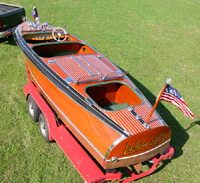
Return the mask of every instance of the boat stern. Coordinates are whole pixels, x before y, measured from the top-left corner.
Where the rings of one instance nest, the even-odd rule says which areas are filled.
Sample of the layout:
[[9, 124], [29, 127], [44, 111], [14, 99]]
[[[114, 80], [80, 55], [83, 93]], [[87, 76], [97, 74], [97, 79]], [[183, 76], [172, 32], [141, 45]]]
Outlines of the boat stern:
[[168, 147], [169, 147], [171, 138], [171, 130], [169, 127], [165, 126], [160, 126], [162, 127], [159, 127], [142, 132], [124, 139], [112, 148], [107, 152], [106, 159], [104, 163], [104, 168], [107, 169], [111, 169], [128, 166], [129, 165], [134, 165], [140, 163], [149, 159], [155, 156], [160, 153], [161, 154], [163, 154]]

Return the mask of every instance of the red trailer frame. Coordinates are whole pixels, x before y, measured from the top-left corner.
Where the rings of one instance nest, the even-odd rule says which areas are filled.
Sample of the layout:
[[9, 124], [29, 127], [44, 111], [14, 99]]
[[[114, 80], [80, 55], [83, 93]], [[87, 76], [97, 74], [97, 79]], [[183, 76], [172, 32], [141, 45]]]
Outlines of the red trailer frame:
[[151, 168], [147, 171], [142, 173], [136, 174], [126, 167], [123, 167], [131, 176], [121, 181], [122, 175], [118, 170], [116, 173], [106, 173], [102, 172], [98, 166], [91, 158], [88, 154], [81, 146], [73, 136], [68, 130], [61, 122], [58, 127], [57, 123], [56, 118], [53, 111], [50, 108], [46, 102], [42, 97], [35, 86], [30, 77], [30, 74], [27, 65], [26, 66], [28, 79], [29, 83], [24, 87], [24, 92], [27, 99], [30, 94], [34, 100], [37, 104], [41, 111], [44, 115], [46, 119], [48, 126], [49, 136], [49, 140], [55, 140], [79, 172], [83, 178], [87, 183], [101, 183], [107, 181], [117, 181], [120, 183], [125, 183], [139, 179], [148, 175], [152, 173], [156, 168], [158, 164], [164, 160], [168, 159], [172, 157], [174, 153], [174, 149], [170, 146], [168, 148], [165, 153], [158, 158], [154, 157], [151, 158], [152, 164]]

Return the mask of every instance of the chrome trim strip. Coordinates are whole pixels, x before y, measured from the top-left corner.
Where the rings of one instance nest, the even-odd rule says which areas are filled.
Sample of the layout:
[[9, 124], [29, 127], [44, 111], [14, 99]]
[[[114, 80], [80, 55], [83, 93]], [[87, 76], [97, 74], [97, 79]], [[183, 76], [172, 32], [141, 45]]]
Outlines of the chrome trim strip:
[[92, 100], [88, 97], [89, 98], [85, 98], [86, 102], [89, 102], [87, 103], [91, 106], [94, 105], [94, 101]]
[[109, 148], [109, 150], [113, 150], [111, 149], [118, 144], [120, 144], [118, 143], [125, 139], [127, 138], [124, 136], [122, 136], [114, 142]]
[[[109, 148], [106, 153], [105, 157], [106, 159], [108, 155], [113, 148], [123, 140], [127, 138], [124, 136], [122, 136], [114, 142]], [[105, 158], [104, 160], [106, 160]]]
[[65, 78], [65, 81], [68, 83], [72, 83], [72, 79], [70, 77], [66, 77], [68, 78]]
[[48, 60], [48, 64], [54, 64], [54, 61], [52, 60]]

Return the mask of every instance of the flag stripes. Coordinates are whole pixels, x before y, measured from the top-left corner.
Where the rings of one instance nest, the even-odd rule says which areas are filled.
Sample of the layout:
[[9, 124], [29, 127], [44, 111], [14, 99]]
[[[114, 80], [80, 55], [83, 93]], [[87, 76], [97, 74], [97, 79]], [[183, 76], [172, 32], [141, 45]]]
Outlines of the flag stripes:
[[192, 112], [187, 105], [184, 100], [181, 96], [178, 91], [169, 85], [168, 84], [160, 99], [161, 100], [172, 103], [174, 105], [180, 109], [183, 113], [184, 115], [189, 117], [194, 118], [194, 116]]

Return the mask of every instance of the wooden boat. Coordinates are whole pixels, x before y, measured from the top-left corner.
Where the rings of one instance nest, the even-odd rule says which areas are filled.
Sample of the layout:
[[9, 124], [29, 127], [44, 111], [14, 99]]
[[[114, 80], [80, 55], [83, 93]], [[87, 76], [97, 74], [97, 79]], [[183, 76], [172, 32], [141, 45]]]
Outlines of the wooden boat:
[[17, 44], [23, 52], [25, 56], [25, 61], [30, 72], [31, 78], [38, 90], [54, 112], [55, 114], [105, 170], [114, 170], [119, 167], [137, 164], [147, 160], [160, 153], [161, 155], [169, 147], [171, 138], [171, 130], [165, 123], [159, 114], [155, 110], [148, 123], [145, 122], [151, 110], [152, 106], [141, 92], [121, 70], [93, 47], [89, 45], [78, 37], [67, 32], [61, 28], [54, 28], [45, 23], [41, 25], [37, 19], [38, 23], [28, 22], [24, 22], [15, 29], [14, 37]]

